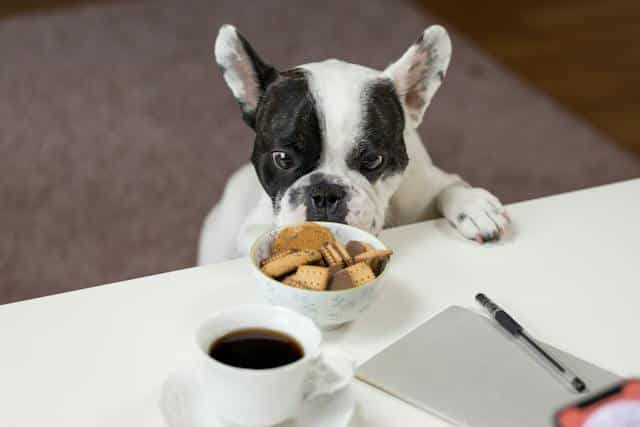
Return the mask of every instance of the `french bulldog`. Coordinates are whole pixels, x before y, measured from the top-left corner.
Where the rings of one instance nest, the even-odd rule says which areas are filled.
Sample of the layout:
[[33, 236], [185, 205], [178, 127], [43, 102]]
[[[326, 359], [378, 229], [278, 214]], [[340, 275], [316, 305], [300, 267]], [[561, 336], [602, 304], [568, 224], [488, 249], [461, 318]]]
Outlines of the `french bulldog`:
[[378, 234], [383, 228], [416, 222], [443, 216], [464, 237], [481, 243], [499, 239], [509, 220], [504, 207], [496, 197], [484, 189], [472, 187], [456, 175], [444, 172], [433, 164], [417, 132], [426, 110], [445, 77], [453, 49], [447, 31], [441, 26], [428, 27], [399, 59], [382, 71], [333, 59], [307, 64], [281, 71], [261, 59], [251, 45], [233, 26], [225, 25], [219, 31], [215, 45], [215, 58], [226, 82], [241, 109], [243, 120], [256, 133], [251, 162], [242, 167], [229, 179], [221, 199], [206, 218], [200, 237], [199, 264], [205, 264], [247, 254], [258, 235], [275, 226], [311, 221], [328, 221], [344, 223]]

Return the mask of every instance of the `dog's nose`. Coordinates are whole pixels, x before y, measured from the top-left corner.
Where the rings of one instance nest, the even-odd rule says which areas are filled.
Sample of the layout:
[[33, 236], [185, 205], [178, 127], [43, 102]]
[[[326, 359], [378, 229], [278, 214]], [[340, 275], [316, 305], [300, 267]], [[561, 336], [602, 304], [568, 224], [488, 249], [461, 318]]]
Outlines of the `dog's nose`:
[[311, 197], [313, 207], [318, 210], [325, 209], [331, 212], [335, 211], [341, 200], [342, 200], [343, 196], [336, 193], [329, 194], [316, 194]]
[[316, 194], [311, 196], [312, 207], [316, 210], [320, 211], [326, 209], [330, 214], [336, 211], [338, 207], [344, 196], [345, 195], [340, 194], [337, 192], [331, 192], [329, 193], [324, 193]]
[[337, 214], [341, 207], [346, 195], [346, 193], [343, 187], [339, 185], [324, 183], [315, 185], [310, 189], [309, 194], [310, 203], [312, 211], [318, 215], [329, 218], [333, 215]]

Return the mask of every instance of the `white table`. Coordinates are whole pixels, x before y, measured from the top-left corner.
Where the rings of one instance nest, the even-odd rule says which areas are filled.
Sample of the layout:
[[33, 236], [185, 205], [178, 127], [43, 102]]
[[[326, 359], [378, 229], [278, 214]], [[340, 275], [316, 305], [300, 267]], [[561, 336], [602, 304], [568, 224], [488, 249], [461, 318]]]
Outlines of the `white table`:
[[[621, 375], [640, 374], [640, 179], [628, 182], [511, 205], [509, 210], [514, 221], [514, 234], [501, 244], [481, 246], [461, 240], [442, 219], [385, 231], [381, 238], [396, 251], [382, 295], [363, 316], [347, 328], [327, 334], [328, 346], [337, 346], [363, 362], [430, 317], [452, 304], [474, 307], [474, 294], [481, 290], [510, 310], [536, 337]], [[0, 425], [4, 427], [23, 426], [162, 426], [156, 404], [158, 388], [167, 373], [181, 363], [191, 342], [193, 329], [206, 315], [226, 306], [257, 301], [256, 289], [246, 260], [241, 259], [215, 265], [178, 271], [49, 297], [0, 306]], [[359, 403], [358, 425], [374, 426], [448, 425], [427, 414], [362, 383], [354, 385]]]

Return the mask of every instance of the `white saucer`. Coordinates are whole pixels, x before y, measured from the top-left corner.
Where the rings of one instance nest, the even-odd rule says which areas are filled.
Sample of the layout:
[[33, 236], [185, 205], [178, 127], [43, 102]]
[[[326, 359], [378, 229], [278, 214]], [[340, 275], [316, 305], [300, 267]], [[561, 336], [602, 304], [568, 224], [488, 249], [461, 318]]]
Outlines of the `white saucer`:
[[[199, 376], [195, 370], [185, 370], [172, 373], [163, 384], [159, 404], [167, 426], [172, 427], [228, 427], [219, 421], [211, 404], [207, 404], [204, 398]], [[355, 410], [355, 399], [351, 386], [349, 386], [331, 395], [322, 395], [305, 402], [295, 420], [280, 424], [276, 427], [348, 427]]]

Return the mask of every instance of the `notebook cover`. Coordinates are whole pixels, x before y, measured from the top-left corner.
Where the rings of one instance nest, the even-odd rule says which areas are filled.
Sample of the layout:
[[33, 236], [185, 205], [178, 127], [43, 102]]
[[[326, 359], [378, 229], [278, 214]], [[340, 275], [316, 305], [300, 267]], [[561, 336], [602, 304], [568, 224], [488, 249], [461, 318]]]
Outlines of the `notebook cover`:
[[517, 339], [504, 332], [493, 320], [457, 306], [452, 306], [428, 321], [365, 363], [358, 371], [358, 378], [420, 408], [439, 416], [457, 426], [482, 427], [541, 427], [553, 425], [553, 415], [557, 409], [619, 380], [618, 376], [541, 342], [542, 347], [576, 373], [587, 385], [590, 391], [581, 394], [571, 391], [537, 355]]

